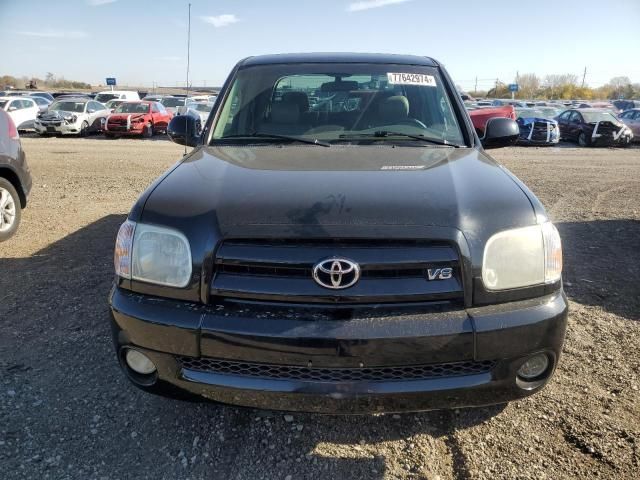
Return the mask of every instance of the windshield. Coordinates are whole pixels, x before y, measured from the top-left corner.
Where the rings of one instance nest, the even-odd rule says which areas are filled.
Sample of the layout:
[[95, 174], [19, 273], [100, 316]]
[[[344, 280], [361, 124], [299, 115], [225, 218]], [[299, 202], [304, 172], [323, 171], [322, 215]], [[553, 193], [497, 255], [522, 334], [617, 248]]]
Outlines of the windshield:
[[50, 112], [52, 110], [78, 113], [83, 113], [86, 102], [63, 101], [59, 101], [53, 103], [49, 108]]
[[119, 98], [119, 95], [117, 94], [105, 93], [107, 94], [100, 94], [96, 95], [95, 100], [101, 103], [105, 103], [110, 100]]
[[185, 100], [184, 98], [174, 97], [166, 97], [162, 99], [160, 103], [161, 103], [166, 107], [176, 107], [185, 105]]
[[544, 116], [544, 115], [541, 110], [533, 109], [516, 109], [517, 117], [520, 118], [539, 118]]
[[202, 112], [210, 112], [212, 109], [213, 104], [199, 103], [191, 103], [186, 105], [188, 106], [186, 107]]
[[615, 116], [610, 113], [606, 112], [589, 112], [581, 111], [582, 114], [586, 123], [592, 123], [600, 121], [607, 121], [615, 123], [619, 123]]
[[149, 104], [143, 103], [123, 103], [115, 109], [114, 113], [148, 113], [150, 108]]
[[544, 118], [554, 118], [560, 114], [564, 110], [552, 107], [542, 107], [538, 109], [538, 110], [543, 113]]
[[109, 100], [105, 105], [109, 108], [114, 108], [121, 104], [125, 102], [126, 101], [120, 100]]
[[442, 143], [463, 144], [463, 136], [437, 68], [410, 65], [376, 64], [308, 64], [257, 65], [239, 70], [222, 107], [220, 116], [214, 127], [213, 143], [255, 141], [257, 134], [262, 135], [261, 141], [265, 141], [264, 134], [294, 136], [308, 141], [319, 140], [326, 142], [378, 142], [417, 141], [420, 137]]

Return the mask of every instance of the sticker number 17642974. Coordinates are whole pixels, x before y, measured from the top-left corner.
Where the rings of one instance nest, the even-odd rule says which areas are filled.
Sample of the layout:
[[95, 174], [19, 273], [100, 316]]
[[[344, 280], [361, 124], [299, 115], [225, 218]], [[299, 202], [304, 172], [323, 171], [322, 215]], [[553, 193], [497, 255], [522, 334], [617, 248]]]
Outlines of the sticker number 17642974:
[[418, 73], [398, 73], [388, 72], [387, 75], [389, 84], [396, 84], [415, 85], [437, 87], [435, 77], [431, 75], [422, 74]]

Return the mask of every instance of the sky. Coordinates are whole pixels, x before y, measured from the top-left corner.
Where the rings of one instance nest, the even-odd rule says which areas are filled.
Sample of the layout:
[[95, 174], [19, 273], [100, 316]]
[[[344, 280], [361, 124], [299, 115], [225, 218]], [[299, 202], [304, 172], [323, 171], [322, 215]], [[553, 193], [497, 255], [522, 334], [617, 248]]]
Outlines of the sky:
[[[581, 79], [586, 66], [586, 84], [593, 87], [601, 86], [614, 76], [627, 76], [634, 82], [640, 82], [640, 64], [637, 60], [640, 47], [640, 0], [572, 0], [531, 2], [510, 0], [341, 0], [306, 1], [299, 0], [191, 0], [190, 80], [193, 86], [220, 86], [236, 62], [247, 56], [270, 53], [340, 51], [398, 53], [432, 56], [444, 64], [455, 82], [465, 90], [474, 90], [476, 77], [478, 89], [489, 89], [497, 80], [511, 84], [518, 73], [535, 73], [539, 75], [572, 73]], [[96, 85], [105, 83], [105, 77], [116, 77], [119, 85], [154, 86], [184, 86], [186, 77], [188, 0], [0, 0], [0, 74], [44, 78], [47, 72], [72, 80], [84, 81]]]

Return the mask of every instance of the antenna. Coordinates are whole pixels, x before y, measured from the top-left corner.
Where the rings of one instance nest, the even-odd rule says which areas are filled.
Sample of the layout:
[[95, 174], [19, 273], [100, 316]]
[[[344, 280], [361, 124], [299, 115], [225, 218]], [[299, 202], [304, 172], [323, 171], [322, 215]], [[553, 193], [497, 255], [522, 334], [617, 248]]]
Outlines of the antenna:
[[[186, 93], [187, 97], [185, 99], [185, 106], [189, 95], [189, 80], [190, 58], [190, 34], [191, 16], [190, 11], [191, 13], [191, 2], [188, 5], [188, 27], [187, 50], [187, 59], [186, 82]], [[185, 143], [184, 150], [184, 155], [187, 155], [187, 147]]]

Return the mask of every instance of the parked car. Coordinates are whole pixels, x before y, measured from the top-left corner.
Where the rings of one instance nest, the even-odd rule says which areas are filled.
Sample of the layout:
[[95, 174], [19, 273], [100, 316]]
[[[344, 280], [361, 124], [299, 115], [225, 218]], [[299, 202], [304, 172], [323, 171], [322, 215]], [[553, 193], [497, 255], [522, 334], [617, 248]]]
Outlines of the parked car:
[[640, 108], [635, 108], [633, 109], [624, 111], [617, 117], [632, 131], [633, 135], [632, 140], [636, 142], [640, 142]]
[[72, 99], [84, 99], [88, 101], [93, 99], [90, 95], [86, 94], [78, 93], [80, 94], [62, 94], [55, 97], [55, 100]]
[[588, 108], [583, 109], [570, 109], [564, 112], [556, 118], [559, 125], [561, 139], [576, 142], [581, 146], [585, 147], [596, 146], [624, 146], [629, 145], [633, 137], [631, 129], [614, 116], [612, 113], [600, 109]]
[[85, 96], [91, 99], [91, 94], [84, 92], [72, 91], [68, 91], [64, 90], [66, 91], [59, 91], [51, 93], [55, 100], [61, 96], [74, 96], [72, 97]]
[[611, 102], [620, 112], [624, 112], [624, 111], [636, 108], [640, 108], [640, 100], [616, 100]]
[[50, 102], [51, 102], [55, 99], [54, 98], [49, 92], [35, 91], [30, 91], [28, 95], [32, 97], [37, 97], [44, 98]]
[[126, 102], [118, 106], [111, 115], [108, 116], [105, 129], [105, 137], [112, 138], [124, 135], [140, 135], [147, 138], [159, 133], [166, 133], [168, 124], [173, 115], [165, 109], [161, 103], [157, 102], [139, 101], [135, 102]]
[[515, 110], [514, 106], [506, 105], [508, 106], [489, 107], [476, 109], [469, 111], [469, 115], [476, 130], [479, 136], [483, 136], [487, 122], [493, 118], [508, 118], [514, 120], [516, 119]]
[[178, 108], [186, 104], [186, 96], [165, 96], [160, 102], [165, 108], [168, 111], [173, 115], [178, 115]]
[[33, 96], [29, 97], [32, 98], [38, 106], [40, 113], [45, 112], [47, 111], [49, 106], [52, 102], [46, 98], [37, 96]]
[[54, 135], [59, 134], [63, 135], [68, 134], [85, 136], [92, 132], [97, 132], [102, 131], [107, 117], [110, 112], [104, 105], [98, 102], [84, 98], [65, 98], [59, 97], [56, 101], [50, 105], [49, 110], [45, 113], [39, 114], [35, 122], [35, 129], [38, 134], [42, 136]]
[[558, 125], [557, 121], [552, 118], [546, 118], [543, 112], [537, 109], [523, 108], [517, 108], [516, 112], [520, 135], [517, 143], [524, 145], [553, 145], [558, 143], [560, 138]]
[[207, 102], [188, 102], [186, 105], [178, 108], [178, 114], [191, 114], [197, 116], [200, 120], [200, 124], [203, 125], [205, 124], [212, 109], [214, 104]]
[[41, 91], [25, 90], [9, 90], [11, 91], [2, 92], [4, 96], [20, 96], [39, 97], [44, 98], [52, 102], [54, 98], [50, 93]]
[[0, 97], [0, 108], [6, 111], [12, 119], [12, 120], [19, 130], [34, 129], [34, 122], [40, 110], [37, 104], [33, 98], [21, 96], [9, 96], [7, 97]]
[[[482, 141], [473, 129], [453, 83], [439, 62], [423, 56], [376, 54], [297, 54], [248, 57], [236, 66], [225, 84], [219, 113], [199, 136], [194, 115], [175, 116], [168, 127], [171, 140], [195, 148], [140, 196], [117, 235], [114, 262], [117, 276], [110, 298], [113, 339], [119, 362], [129, 380], [145, 391], [172, 396], [199, 394], [210, 400], [259, 408], [337, 413], [356, 413], [444, 408], [501, 403], [540, 392], [557, 366], [566, 328], [567, 301], [562, 289], [560, 237], [535, 195], [483, 150], [510, 144], [518, 138], [518, 125], [510, 118], [489, 119]], [[307, 94], [319, 87], [324, 92], [342, 92], [348, 101], [319, 113], [308, 110]]]
[[22, 211], [27, 205], [27, 201], [32, 185], [32, 178], [25, 154], [22, 148], [17, 128], [12, 119], [4, 110], [0, 109], [0, 242], [5, 241], [15, 234], [20, 224]]
[[106, 108], [111, 112], [112, 112], [120, 105], [126, 102], [127, 102], [127, 100], [113, 99], [114, 100], [109, 100], [105, 105]]
[[146, 101], [152, 101], [159, 102], [166, 96], [164, 95], [148, 95], [141, 99], [143, 100]]
[[551, 106], [539, 106], [534, 109], [541, 112], [544, 118], [550, 119], [554, 119], [564, 111], [565, 111], [565, 107]]
[[140, 100], [139, 94], [135, 91], [113, 90], [114, 91], [109, 90], [100, 92], [96, 95], [94, 99], [99, 102], [103, 104], [110, 100], [115, 99], [121, 99], [131, 101], [135, 101]]

